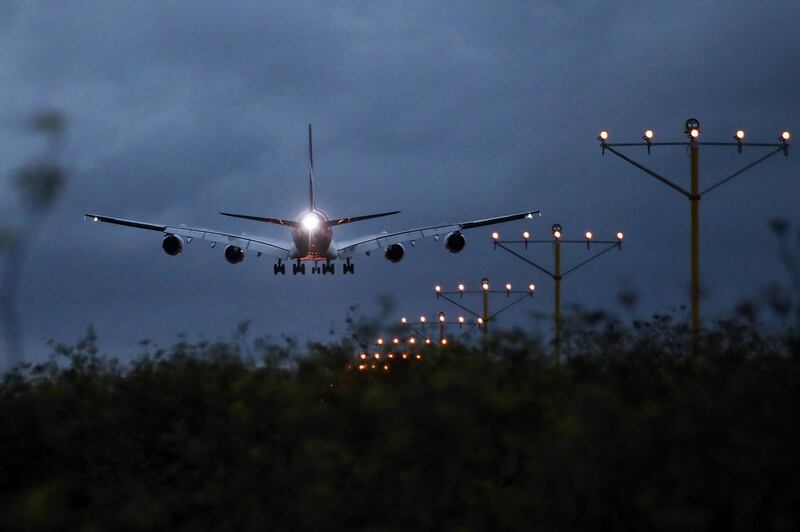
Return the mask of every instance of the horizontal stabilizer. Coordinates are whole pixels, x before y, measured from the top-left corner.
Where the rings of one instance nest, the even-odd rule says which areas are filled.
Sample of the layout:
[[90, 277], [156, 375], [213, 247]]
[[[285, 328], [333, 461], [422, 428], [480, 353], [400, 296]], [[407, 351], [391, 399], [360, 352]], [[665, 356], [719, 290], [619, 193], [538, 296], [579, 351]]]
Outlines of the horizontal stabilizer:
[[332, 226], [339, 225], [361, 221], [381, 217], [388, 216], [400, 213], [402, 211], [391, 211], [381, 213], [358, 216], [354, 216], [336, 219], [328, 220], [326, 223], [327, 226]]
[[291, 227], [295, 228], [301, 225], [296, 221], [278, 218], [272, 218], [238, 214], [232, 213], [220, 212], [219, 214], [226, 216], [257, 221], [279, 225]]

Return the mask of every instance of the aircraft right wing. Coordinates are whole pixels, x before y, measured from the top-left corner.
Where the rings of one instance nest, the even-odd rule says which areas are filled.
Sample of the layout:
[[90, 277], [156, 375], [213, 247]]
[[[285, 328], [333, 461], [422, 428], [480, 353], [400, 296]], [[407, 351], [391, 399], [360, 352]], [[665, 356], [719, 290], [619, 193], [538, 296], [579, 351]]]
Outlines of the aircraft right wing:
[[370, 236], [343, 242], [337, 250], [339, 259], [350, 258], [359, 253], [367, 253], [371, 251], [384, 248], [390, 244], [407, 242], [428, 237], [437, 237], [442, 234], [523, 219], [529, 219], [540, 214], [540, 211], [527, 211], [524, 212], [481, 220], [435, 226]]
[[85, 218], [97, 222], [102, 222], [131, 227], [156, 231], [179, 236], [185, 238], [187, 243], [191, 243], [195, 239], [204, 240], [214, 244], [234, 245], [246, 250], [282, 259], [289, 259], [290, 245], [282, 243], [272, 242], [261, 237], [257, 237], [244, 234], [238, 235], [200, 228], [192, 228], [184, 226], [170, 226], [117, 218], [97, 214], [85, 213]]

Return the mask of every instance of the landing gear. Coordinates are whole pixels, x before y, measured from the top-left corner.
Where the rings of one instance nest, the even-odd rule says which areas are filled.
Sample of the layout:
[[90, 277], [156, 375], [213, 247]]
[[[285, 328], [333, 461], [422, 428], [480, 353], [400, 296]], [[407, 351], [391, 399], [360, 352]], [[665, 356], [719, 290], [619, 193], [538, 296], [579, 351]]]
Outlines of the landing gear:
[[354, 274], [354, 265], [349, 258], [346, 262], [343, 266], [343, 274], [347, 275], [348, 271], [349, 273]]
[[329, 259], [325, 264], [322, 265], [322, 274], [324, 275], [328, 273], [332, 275], [335, 273], [335, 263], [331, 263]]
[[278, 259], [278, 263], [273, 266], [274, 275], [278, 275], [278, 273], [285, 275], [286, 270], [285, 266], [286, 265], [282, 263], [281, 259]]
[[320, 267], [317, 262], [315, 262], [313, 268], [312, 266], [311, 273], [314, 274], [319, 274], [320, 272]]
[[299, 272], [301, 275], [305, 275], [306, 271], [305, 266], [306, 265], [298, 261], [292, 266], [293, 275], [297, 275]]

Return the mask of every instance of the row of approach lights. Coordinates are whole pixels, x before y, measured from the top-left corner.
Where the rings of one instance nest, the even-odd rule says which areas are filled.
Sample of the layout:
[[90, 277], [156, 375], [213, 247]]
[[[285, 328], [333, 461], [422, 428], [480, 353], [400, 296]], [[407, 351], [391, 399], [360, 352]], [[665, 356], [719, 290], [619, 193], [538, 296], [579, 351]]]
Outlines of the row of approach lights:
[[[687, 133], [691, 138], [696, 139], [700, 137], [700, 132], [699, 123], [695, 124], [691, 124], [687, 123]], [[650, 129], [646, 129], [641, 139], [650, 142], [654, 137], [654, 130]], [[744, 140], [746, 134], [743, 129], [740, 129], [735, 132], [734, 139], [740, 142]], [[780, 134], [779, 141], [784, 142], [788, 142], [791, 138], [791, 134], [787, 129]], [[597, 139], [604, 142], [609, 138], [609, 134], [607, 130], [602, 130], [597, 138]]]
[[[390, 353], [383, 355], [379, 351], [371, 355], [362, 352], [359, 356], [359, 362], [356, 368], [360, 371], [376, 370], [389, 371], [391, 367], [389, 362], [398, 360], [405, 361], [421, 361], [424, 356], [420, 353], [412, 354], [407, 352], [399, 353]], [[395, 343], [399, 343], [399, 339], [395, 339]]]
[[[561, 240], [563, 236], [563, 230], [561, 224], [554, 224], [552, 227], [553, 240]], [[595, 235], [590, 231], [586, 231], [584, 235], [588, 247]], [[523, 241], [526, 243], [531, 240], [531, 233], [525, 230], [522, 234]], [[616, 241], [621, 244], [624, 238], [624, 234], [621, 232], [616, 232]], [[497, 241], [500, 239], [500, 234], [494, 231], [491, 235], [492, 240]]]
[[[419, 323], [423, 325], [438, 323], [447, 323], [445, 313], [439, 312], [436, 319], [429, 322], [427, 317], [423, 315], [419, 317]], [[457, 319], [457, 324], [461, 327], [467, 323], [466, 318], [461, 314]], [[408, 343], [414, 345], [418, 342], [414, 336], [408, 338]], [[484, 323], [483, 317], [478, 317], [476, 323], [481, 327]], [[400, 321], [404, 325], [410, 324], [408, 318], [402, 317]], [[458, 285], [459, 292], [463, 294], [466, 287], [462, 284]], [[441, 293], [441, 286], [438, 285], [433, 288], [437, 294]], [[535, 285], [530, 284], [528, 289], [531, 294], [535, 289]], [[511, 293], [511, 284], [507, 282], [506, 287], [507, 292]], [[484, 283], [483, 291], [488, 291], [489, 287], [488, 283]], [[431, 339], [426, 339], [424, 343], [429, 346], [432, 342]], [[377, 342], [379, 346], [385, 343], [380, 337]], [[399, 343], [399, 339], [394, 337], [393, 343]], [[444, 344], [448, 343], [444, 338], [442, 342]]]

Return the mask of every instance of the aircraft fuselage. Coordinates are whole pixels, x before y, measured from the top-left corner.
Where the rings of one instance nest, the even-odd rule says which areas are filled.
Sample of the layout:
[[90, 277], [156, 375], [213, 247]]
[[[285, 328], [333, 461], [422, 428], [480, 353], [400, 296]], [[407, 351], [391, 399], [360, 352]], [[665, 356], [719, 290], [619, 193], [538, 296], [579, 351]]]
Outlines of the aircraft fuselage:
[[294, 260], [325, 260], [337, 258], [336, 250], [332, 243], [332, 228], [327, 224], [328, 220], [327, 215], [315, 209], [304, 213], [298, 218], [298, 226], [292, 229], [293, 245], [290, 256]]

